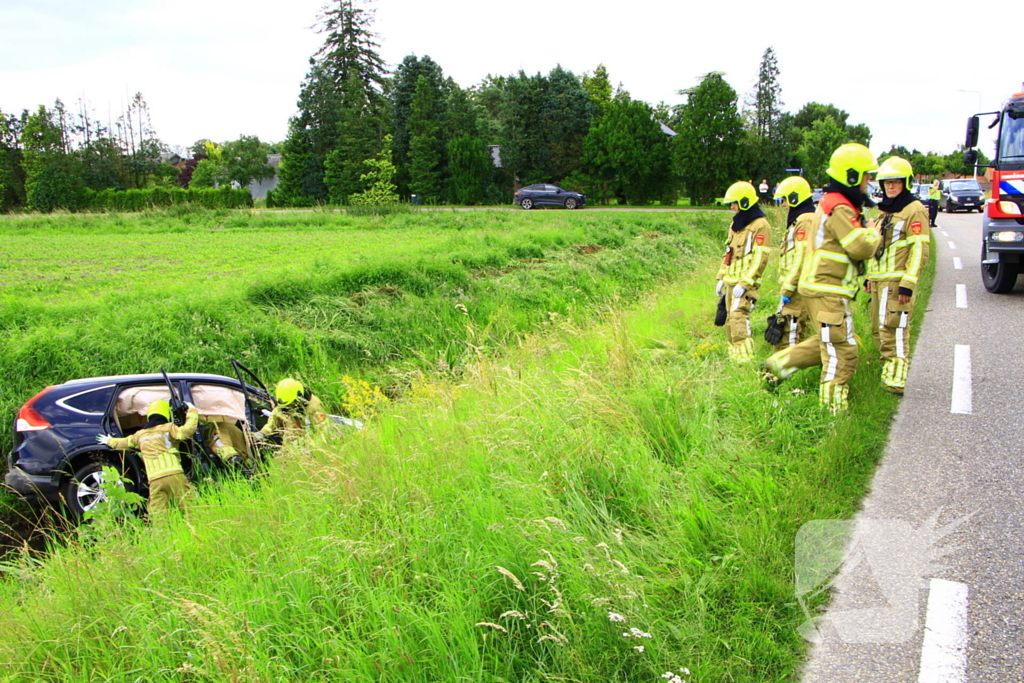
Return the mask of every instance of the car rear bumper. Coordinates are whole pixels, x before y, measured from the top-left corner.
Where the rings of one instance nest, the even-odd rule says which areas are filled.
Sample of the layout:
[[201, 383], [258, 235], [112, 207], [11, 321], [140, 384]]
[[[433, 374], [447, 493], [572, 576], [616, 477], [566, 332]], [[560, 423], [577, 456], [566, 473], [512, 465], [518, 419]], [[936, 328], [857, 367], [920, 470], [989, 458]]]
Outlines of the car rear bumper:
[[17, 467], [13, 467], [6, 473], [4, 481], [5, 485], [23, 497], [30, 498], [41, 497], [51, 499], [58, 495], [58, 487], [54, 485], [52, 478], [48, 475], [30, 475]]

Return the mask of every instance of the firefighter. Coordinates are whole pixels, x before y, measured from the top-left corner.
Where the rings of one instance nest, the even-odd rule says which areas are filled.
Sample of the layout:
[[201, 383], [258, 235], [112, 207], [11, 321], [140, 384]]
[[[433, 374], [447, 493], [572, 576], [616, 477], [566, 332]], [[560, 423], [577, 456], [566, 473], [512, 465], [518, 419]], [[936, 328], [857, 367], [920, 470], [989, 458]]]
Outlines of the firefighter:
[[183, 441], [192, 438], [198, 424], [198, 410], [189, 402], [185, 423], [179, 427], [171, 421], [171, 408], [167, 400], [159, 399], [147, 406], [147, 423], [142, 429], [127, 437], [118, 438], [105, 434], [97, 435], [96, 440], [114, 450], [137, 449], [141, 454], [149, 484], [149, 500], [148, 509], [151, 515], [164, 512], [172, 501], [183, 508], [192, 489], [183, 471], [178, 445]]
[[801, 264], [807, 237], [817, 223], [811, 187], [803, 177], [793, 176], [782, 181], [776, 189], [775, 194], [789, 210], [787, 218], [788, 229], [780, 247], [779, 279], [781, 300], [777, 317], [781, 317], [781, 327], [782, 337], [774, 347], [777, 352], [801, 342], [806, 328], [806, 315], [801, 297], [797, 290]]
[[729, 344], [729, 357], [743, 364], [752, 360], [753, 350], [749, 317], [758, 297], [762, 274], [767, 263], [770, 250], [771, 228], [758, 202], [758, 195], [752, 184], [745, 182], [737, 182], [730, 186], [721, 202], [730, 204], [734, 213], [724, 258], [717, 274], [716, 299], [724, 295], [727, 311], [726, 328]]
[[253, 436], [259, 439], [274, 435], [280, 436], [285, 440], [291, 440], [311, 427], [325, 424], [328, 418], [319, 398], [311, 393], [300, 381], [290, 378], [286, 378], [277, 383], [274, 391], [278, 404], [273, 410], [267, 423]]
[[835, 414], [848, 408], [848, 384], [856, 369], [860, 353], [849, 304], [860, 286], [857, 281], [864, 262], [874, 254], [879, 244], [879, 234], [872, 228], [861, 224], [861, 210], [867, 199], [868, 173], [879, 166], [867, 147], [856, 143], [848, 143], [838, 148], [832, 155], [826, 173], [832, 179], [819, 203], [813, 232], [807, 236], [807, 245], [798, 285], [810, 323], [817, 334], [803, 342], [775, 353], [766, 362], [766, 367], [777, 379], [785, 379], [798, 369], [822, 365], [818, 401]]
[[894, 156], [885, 160], [875, 176], [884, 189], [884, 198], [877, 206], [882, 212], [879, 231], [880, 239], [875, 256], [868, 261], [868, 280], [865, 287], [871, 292], [869, 308], [873, 336], [882, 360], [881, 382], [886, 390], [899, 395], [903, 395], [909, 363], [910, 327], [919, 279], [929, 256], [930, 234], [927, 210], [910, 191], [913, 175], [912, 166], [906, 159]]
[[213, 455], [217, 456], [224, 464], [243, 469], [250, 467], [250, 451], [243, 431], [234, 418], [218, 415], [204, 415], [201, 420], [201, 429], [204, 439]]
[[[941, 198], [941, 190], [939, 186], [939, 181], [935, 180], [932, 185], [928, 187], [928, 211], [929, 227], [937, 227], [936, 222], [937, 215]], [[912, 183], [912, 176], [910, 180]]]

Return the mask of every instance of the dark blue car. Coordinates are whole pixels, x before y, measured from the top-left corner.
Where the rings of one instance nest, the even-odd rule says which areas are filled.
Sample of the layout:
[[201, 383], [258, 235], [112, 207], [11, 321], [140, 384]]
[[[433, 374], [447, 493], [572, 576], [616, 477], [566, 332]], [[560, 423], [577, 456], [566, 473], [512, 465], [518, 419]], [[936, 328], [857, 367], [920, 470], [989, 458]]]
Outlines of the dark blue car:
[[[145, 497], [148, 493], [145, 469], [137, 453], [113, 451], [95, 441], [98, 433], [126, 436], [142, 428], [146, 422], [146, 408], [153, 400], [189, 401], [196, 405], [202, 417], [233, 421], [246, 433], [259, 429], [266, 421], [273, 404], [270, 394], [254, 375], [248, 373], [259, 388], [241, 381], [241, 372], [246, 369], [239, 364], [239, 379], [209, 374], [146, 374], [79, 379], [48, 387], [24, 404], [16, 416], [13, 447], [7, 458], [6, 485], [23, 496], [57, 502], [62, 499], [72, 516], [79, 517], [104, 497], [102, 466], [116, 466], [130, 482], [129, 488]], [[224, 466], [219, 459], [211, 455], [205, 441], [213, 437], [202, 427], [193, 439], [183, 445], [183, 464], [190, 479]], [[175, 420], [180, 424], [183, 412]]]
[[586, 196], [582, 194], [565, 190], [555, 185], [547, 184], [534, 184], [522, 188], [515, 192], [514, 203], [527, 210], [537, 207], [551, 206], [562, 207], [571, 210], [583, 207], [585, 204]]

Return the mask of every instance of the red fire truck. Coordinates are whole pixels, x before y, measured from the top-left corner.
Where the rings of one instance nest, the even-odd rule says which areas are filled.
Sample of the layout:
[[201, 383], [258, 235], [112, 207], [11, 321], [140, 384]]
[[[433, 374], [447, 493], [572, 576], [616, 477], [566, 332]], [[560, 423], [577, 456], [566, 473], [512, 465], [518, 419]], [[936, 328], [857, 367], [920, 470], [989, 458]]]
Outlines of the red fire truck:
[[1000, 111], [975, 114], [968, 120], [965, 161], [970, 166], [977, 165], [977, 149], [981, 116], [996, 116], [989, 128], [999, 127], [995, 157], [992, 163], [992, 191], [982, 218], [983, 238], [981, 262], [983, 283], [989, 292], [1006, 293], [1013, 289], [1018, 275], [1024, 268], [1024, 92], [1018, 92], [1009, 98]]

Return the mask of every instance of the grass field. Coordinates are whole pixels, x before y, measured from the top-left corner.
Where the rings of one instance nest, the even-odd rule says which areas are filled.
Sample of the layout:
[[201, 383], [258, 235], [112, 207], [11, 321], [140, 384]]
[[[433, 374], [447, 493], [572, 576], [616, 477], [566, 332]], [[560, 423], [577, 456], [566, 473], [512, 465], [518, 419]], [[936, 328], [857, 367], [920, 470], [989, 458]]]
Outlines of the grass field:
[[[356, 220], [339, 215], [139, 217], [111, 226], [59, 218], [51, 225], [0, 224], [0, 236], [24, 240], [0, 270], [5, 294], [0, 353], [4, 415], [44, 384], [74, 376], [167, 369], [220, 371], [233, 354], [270, 377], [299, 373], [338, 409], [340, 378], [353, 373], [384, 385], [397, 401], [360, 434], [320, 434], [282, 455], [261, 481], [207, 484], [189, 518], [158, 528], [116, 526], [91, 544], [55, 543], [47, 558], [8, 557], [0, 590], [0, 675], [11, 681], [659, 681], [670, 670], [686, 681], [791, 681], [804, 649], [793, 586], [793, 540], [803, 522], [852, 515], [883, 448], [897, 400], [880, 390], [874, 350], [864, 350], [849, 414], [834, 419], [817, 409], [817, 374], [800, 374], [772, 393], [753, 370], [726, 361], [723, 332], [713, 327], [713, 270], [726, 222], [722, 215], [474, 212], [408, 215]], [[155, 261], [110, 274], [120, 261], [102, 246], [106, 235], [130, 241]], [[68, 257], [82, 259], [77, 280], [27, 280], [34, 274], [58, 273]], [[775, 298], [772, 269], [763, 295]]]

